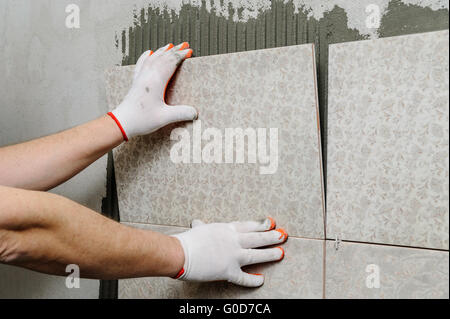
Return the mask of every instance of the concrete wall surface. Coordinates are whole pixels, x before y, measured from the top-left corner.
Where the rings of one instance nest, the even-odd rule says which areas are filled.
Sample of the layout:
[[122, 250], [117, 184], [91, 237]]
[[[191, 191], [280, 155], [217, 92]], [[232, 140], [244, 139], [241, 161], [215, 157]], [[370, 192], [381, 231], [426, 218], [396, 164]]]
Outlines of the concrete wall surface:
[[[0, 8], [0, 146], [13, 144], [60, 131], [94, 119], [107, 111], [103, 77], [105, 68], [121, 62], [122, 56], [115, 46], [115, 31], [133, 22], [133, 5], [124, 0], [69, 1], [51, 0], [1, 0]], [[99, 298], [99, 282], [95, 280], [82, 280], [80, 289], [66, 289], [65, 278], [61, 278], [38, 274], [25, 270], [0, 265], [0, 298]], [[98, 211], [101, 211], [101, 201], [105, 194], [107, 156], [105, 156], [74, 178], [53, 191]], [[76, 3], [80, 9], [80, 29], [67, 29], [65, 22], [67, 15], [64, 8], [71, 3]]]

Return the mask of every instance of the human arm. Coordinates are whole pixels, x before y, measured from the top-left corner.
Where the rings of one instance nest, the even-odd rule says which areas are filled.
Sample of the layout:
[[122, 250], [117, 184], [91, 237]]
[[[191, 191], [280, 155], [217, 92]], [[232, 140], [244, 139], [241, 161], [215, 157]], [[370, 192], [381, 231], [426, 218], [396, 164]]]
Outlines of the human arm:
[[67, 275], [64, 268], [70, 264], [79, 265], [81, 276], [85, 278], [112, 279], [151, 276], [175, 276], [183, 266], [184, 260], [183, 252], [175, 238], [158, 233], [131, 228], [111, 220], [77, 203], [55, 194], [23, 190], [0, 186], [0, 262], [54, 275]]
[[197, 115], [195, 108], [188, 106], [168, 106], [165, 102], [165, 90], [167, 85], [177, 68], [183, 60], [190, 57], [192, 53], [186, 42], [178, 46], [168, 45], [155, 52], [147, 51], [141, 56], [136, 65], [133, 84], [129, 92], [120, 105], [112, 112], [98, 119], [62, 132], [20, 144], [0, 148], [0, 185], [33, 190], [45, 191], [53, 188], [69, 179], [124, 141], [135, 136], [149, 134], [170, 123], [195, 119]]
[[32, 190], [46, 191], [55, 187], [74, 176], [123, 141], [123, 137], [116, 124], [111, 117], [105, 115], [98, 119], [62, 132], [20, 144], [0, 148], [0, 185]]
[[227, 280], [233, 283], [250, 287], [263, 285], [264, 277], [258, 274], [248, 274], [242, 271], [241, 267], [246, 265], [280, 260], [285, 256], [282, 247], [261, 249], [254, 248], [280, 244], [287, 240], [287, 235], [282, 229], [274, 230], [275, 222], [269, 219], [259, 222], [243, 222], [206, 224], [196, 221], [192, 230], [173, 236], [168, 236], [151, 231], [135, 229], [115, 222], [77, 203], [55, 194], [23, 190], [0, 186], [0, 263], [18, 266], [53, 275], [66, 275], [65, 270], [68, 264], [78, 264], [82, 278], [113, 279], [158, 276], [174, 277], [179, 274], [181, 279], [192, 281], [206, 281]]

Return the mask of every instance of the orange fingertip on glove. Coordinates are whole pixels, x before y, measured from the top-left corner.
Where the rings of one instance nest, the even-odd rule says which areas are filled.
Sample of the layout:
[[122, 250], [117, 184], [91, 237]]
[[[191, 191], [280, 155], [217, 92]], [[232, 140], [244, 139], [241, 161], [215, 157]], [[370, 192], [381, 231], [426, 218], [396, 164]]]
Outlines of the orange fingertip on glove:
[[282, 255], [278, 261], [280, 261], [284, 259], [285, 253], [284, 249], [281, 247], [275, 247], [281, 250], [282, 251]]
[[[183, 42], [179, 50], [180, 51], [184, 50], [189, 48], [189, 43], [187, 42]], [[193, 51], [191, 48], [187, 54], [186, 54], [185, 58], [187, 59], [192, 57]]]
[[180, 51], [184, 50], [188, 48], [189, 48], [189, 43], [187, 42], [183, 42], [181, 45], [180, 49], [178, 50]]
[[169, 43], [167, 48], [166, 51], [167, 51], [171, 50], [174, 46], [172, 43]]
[[284, 229], [280, 228], [275, 230], [281, 234], [279, 238], [280, 239], [282, 239], [284, 237], [283, 241], [286, 241], [288, 239], [288, 235], [285, 231]]
[[271, 217], [266, 217], [270, 220], [271, 224], [269, 230], [274, 230], [276, 225], [276, 224], [275, 220]]

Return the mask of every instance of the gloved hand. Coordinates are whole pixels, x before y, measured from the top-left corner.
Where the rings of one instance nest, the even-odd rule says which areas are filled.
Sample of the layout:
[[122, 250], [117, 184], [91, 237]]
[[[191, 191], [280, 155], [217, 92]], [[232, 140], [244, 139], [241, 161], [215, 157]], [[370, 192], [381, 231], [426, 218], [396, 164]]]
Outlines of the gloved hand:
[[121, 104], [113, 111], [108, 114], [115, 120], [122, 132], [125, 140], [136, 136], [149, 134], [171, 123], [185, 121], [193, 120], [197, 118], [197, 113], [196, 109], [190, 106], [170, 106], [165, 103], [165, 92], [169, 82], [176, 70], [183, 60], [192, 56], [192, 51], [189, 47], [189, 43], [185, 42], [175, 47], [171, 44], [159, 49], [155, 52], [149, 51], [144, 52], [136, 63], [133, 83], [131, 88]]
[[258, 287], [264, 283], [264, 276], [260, 274], [250, 274], [242, 271], [241, 267], [246, 265], [283, 260], [285, 251], [281, 247], [261, 249], [254, 248], [284, 243], [288, 236], [284, 230], [280, 229], [274, 230], [275, 222], [270, 217], [260, 222], [240, 222], [205, 224], [200, 221], [194, 221], [191, 230], [174, 236], [180, 241], [184, 251], [185, 259], [184, 267], [175, 279], [191, 281], [221, 281], [225, 280], [238, 285], [249, 287]]

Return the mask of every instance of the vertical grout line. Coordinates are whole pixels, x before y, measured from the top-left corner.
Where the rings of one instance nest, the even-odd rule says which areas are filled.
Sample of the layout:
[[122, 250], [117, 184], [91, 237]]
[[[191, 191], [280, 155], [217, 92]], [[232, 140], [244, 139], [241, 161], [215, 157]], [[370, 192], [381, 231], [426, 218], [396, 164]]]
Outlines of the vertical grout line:
[[323, 269], [322, 274], [322, 299], [326, 299], [326, 269], [327, 251], [327, 241], [325, 240], [323, 240], [323, 261], [322, 265]]
[[328, 46], [330, 33], [328, 33], [333, 31], [328, 30], [328, 17], [324, 16], [317, 25], [317, 32], [316, 40], [318, 44], [318, 49], [317, 53], [318, 59], [318, 87], [320, 92], [319, 97], [319, 104], [321, 112], [321, 116], [322, 148], [323, 156], [322, 160], [323, 164], [324, 186], [325, 194], [325, 206], [327, 202], [327, 145], [328, 147], [327, 138], [328, 97]]
[[318, 90], [318, 80], [316, 60], [315, 44], [313, 42], [312, 47], [312, 51], [311, 53], [313, 61], [314, 86], [315, 93], [317, 126], [318, 138], [317, 144], [318, 142], [319, 159], [320, 175], [322, 194], [322, 199], [323, 235], [324, 238], [323, 241], [322, 276], [322, 298], [326, 300], [326, 237], [327, 239], [326, 230], [326, 211], [325, 194], [323, 172], [322, 146], [321, 139], [321, 131], [320, 118]]
[[317, 77], [316, 57], [315, 50], [315, 44], [312, 44], [312, 52], [313, 68], [312, 73], [313, 71], [314, 85], [315, 96], [316, 116], [317, 134], [318, 138], [317, 143], [319, 155], [319, 161], [318, 166], [319, 164], [320, 177], [321, 187], [322, 203], [322, 207], [323, 235], [326, 240], [326, 223], [325, 194], [323, 172], [323, 166], [322, 153], [321, 138], [320, 115], [318, 100]]

